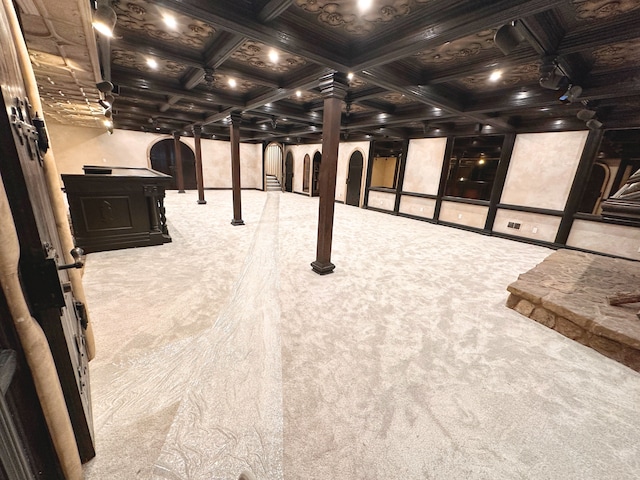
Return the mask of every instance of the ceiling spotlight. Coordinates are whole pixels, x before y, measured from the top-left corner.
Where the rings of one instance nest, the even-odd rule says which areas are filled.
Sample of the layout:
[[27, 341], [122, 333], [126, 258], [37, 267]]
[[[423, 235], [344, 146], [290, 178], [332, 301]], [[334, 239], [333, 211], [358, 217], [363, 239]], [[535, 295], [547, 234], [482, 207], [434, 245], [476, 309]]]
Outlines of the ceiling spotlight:
[[497, 82], [502, 76], [502, 71], [500, 70], [496, 70], [492, 72], [489, 78], [490, 81], [493, 82]]
[[100, 92], [105, 93], [109, 93], [113, 91], [114, 86], [111, 82], [107, 81], [103, 81], [96, 84], [96, 87]]
[[98, 6], [93, 16], [92, 26], [101, 34], [108, 37], [113, 37], [113, 32], [117, 19], [116, 13], [110, 6], [103, 3]]
[[494, 43], [504, 55], [510, 54], [520, 43], [524, 41], [524, 37], [516, 27], [514, 21], [510, 24], [504, 25], [497, 30], [494, 36]]
[[176, 20], [175, 17], [169, 14], [165, 14], [164, 16], [163, 14], [163, 20], [166, 25], [170, 28], [176, 30], [178, 25]]
[[155, 59], [151, 58], [148, 58], [146, 62], [149, 67], [153, 69], [157, 69], [158, 67], [158, 63]]
[[272, 63], [277, 63], [278, 59], [279, 59], [279, 55], [277, 51], [273, 49], [271, 49], [269, 53], [269, 58]]
[[369, 9], [372, 5], [372, 0], [358, 0], [358, 8], [363, 12]]
[[354, 76], [355, 75], [351, 72], [349, 72], [347, 76], [347, 77], [349, 81], [353, 80]]
[[237, 85], [237, 83], [235, 79], [231, 78], [229, 78], [228, 81], [229, 86], [233, 88], [235, 88]]
[[101, 99], [99, 99], [98, 102], [101, 106], [103, 108], [106, 110], [112, 109], [111, 108], [111, 104], [105, 100]]
[[113, 126], [113, 124], [111, 120], [107, 119], [106, 118], [103, 122], [104, 126], [108, 128]]
[[587, 109], [583, 109], [577, 112], [577, 118], [581, 120], [586, 122], [594, 118], [596, 114], [596, 111]]
[[575, 85], [570, 85], [566, 92], [558, 99], [564, 102], [565, 101], [571, 103], [577, 100], [580, 95], [581, 95], [583, 90], [581, 86]]
[[300, 98], [302, 96], [302, 92], [299, 90], [297, 91], [296, 92], [296, 97]]

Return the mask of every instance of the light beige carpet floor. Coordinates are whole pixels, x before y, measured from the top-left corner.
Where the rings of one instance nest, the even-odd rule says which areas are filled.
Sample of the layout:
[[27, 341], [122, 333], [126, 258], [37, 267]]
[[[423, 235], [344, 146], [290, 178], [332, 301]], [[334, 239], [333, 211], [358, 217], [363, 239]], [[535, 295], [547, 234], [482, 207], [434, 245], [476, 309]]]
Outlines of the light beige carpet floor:
[[336, 273], [321, 278], [308, 265], [314, 260], [318, 202], [300, 195], [243, 191], [243, 227], [231, 227], [231, 192], [207, 191], [207, 205], [197, 205], [195, 192], [167, 194], [166, 206], [173, 243], [160, 246], [89, 254], [84, 278], [99, 351], [91, 366], [97, 457], [84, 467], [87, 479], [236, 479], [244, 468], [262, 479], [635, 479], [640, 468], [640, 375], [504, 307], [507, 285], [552, 253], [547, 249], [336, 204], [333, 257]]

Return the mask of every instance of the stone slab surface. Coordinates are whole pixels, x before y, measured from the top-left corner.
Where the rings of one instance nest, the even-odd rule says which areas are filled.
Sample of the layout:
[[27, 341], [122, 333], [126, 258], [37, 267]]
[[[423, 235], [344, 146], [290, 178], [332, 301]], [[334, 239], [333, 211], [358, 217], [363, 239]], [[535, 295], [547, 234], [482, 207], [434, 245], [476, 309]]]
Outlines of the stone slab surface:
[[522, 275], [507, 288], [511, 295], [507, 302], [507, 306], [532, 319], [569, 337], [593, 348], [608, 356], [628, 365], [637, 370], [640, 366], [635, 360], [640, 357], [640, 320], [637, 315], [640, 303], [612, 306], [607, 303], [607, 296], [640, 289], [640, 263], [570, 250], [558, 250], [532, 269]]

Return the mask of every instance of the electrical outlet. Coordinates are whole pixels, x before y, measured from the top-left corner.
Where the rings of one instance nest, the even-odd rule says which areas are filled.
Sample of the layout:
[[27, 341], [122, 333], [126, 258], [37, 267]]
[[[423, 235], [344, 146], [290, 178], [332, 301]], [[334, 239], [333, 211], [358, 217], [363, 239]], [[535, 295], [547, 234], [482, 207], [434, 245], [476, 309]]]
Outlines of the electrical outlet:
[[460, 212], [458, 215], [458, 219], [462, 219], [463, 216]]
[[537, 227], [533, 227], [532, 229], [532, 233], [535, 234], [538, 232], [538, 228]]
[[514, 222], [508, 222], [507, 227], [508, 228], [514, 228]]
[[423, 212], [424, 211], [424, 207], [420, 207], [420, 210], [418, 211]]
[[514, 227], [512, 228], [516, 229], [520, 229], [521, 225], [520, 223], [514, 223]]

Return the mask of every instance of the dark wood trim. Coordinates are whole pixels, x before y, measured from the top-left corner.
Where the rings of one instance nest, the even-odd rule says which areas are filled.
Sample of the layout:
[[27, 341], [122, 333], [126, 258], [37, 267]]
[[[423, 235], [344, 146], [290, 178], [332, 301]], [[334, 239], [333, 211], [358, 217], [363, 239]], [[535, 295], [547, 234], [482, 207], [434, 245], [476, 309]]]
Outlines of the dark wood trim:
[[178, 193], [185, 193], [184, 181], [183, 166], [182, 160], [181, 149], [180, 135], [177, 131], [173, 133], [174, 143], [175, 160], [176, 172], [176, 181]]
[[501, 198], [515, 143], [516, 135], [512, 133], [510, 134], [506, 134], [504, 139], [499, 162], [492, 188], [487, 216], [485, 224], [485, 230], [492, 231], [494, 226], [495, 218], [497, 211], [497, 206]]
[[438, 221], [440, 213], [443, 198], [446, 188], [446, 184], [448, 177], [448, 172], [450, 160], [453, 151], [454, 141], [454, 137], [447, 137], [447, 142], [441, 168], [440, 179], [434, 212], [434, 220]]
[[566, 244], [573, 222], [574, 216], [577, 212], [597, 155], [604, 133], [600, 128], [595, 130], [590, 130], [586, 141], [568, 197], [563, 214], [562, 219], [555, 238], [555, 243], [560, 244]]
[[385, 193], [392, 194], [396, 194], [396, 190], [392, 188], [384, 187], [371, 187], [369, 190], [371, 191]]
[[515, 235], [508, 234], [500, 232], [492, 231], [491, 236], [517, 241], [524, 243], [555, 249], [563, 248], [567, 248], [566, 245], [532, 239], [528, 237], [523, 237]]
[[339, 200], [335, 199], [334, 202], [338, 204], [344, 204], [346, 203], [342, 200]]
[[563, 216], [564, 212], [559, 210], [546, 209], [542, 208], [523, 206], [499, 203], [497, 206], [497, 209], [502, 209], [522, 212], [526, 213], [530, 213], [561, 217]]
[[484, 235], [491, 235], [491, 232], [488, 232], [481, 228], [474, 227], [462, 224], [458, 224], [446, 221], [440, 221], [440, 220], [436, 223], [439, 225], [450, 227], [472, 232]]
[[201, 137], [202, 127], [198, 126], [194, 126], [193, 128], [195, 151], [196, 173], [196, 179], [198, 194], [198, 204], [207, 204], [204, 196], [203, 169], [202, 160], [201, 141]]
[[396, 195], [394, 207], [394, 211], [398, 214], [400, 205], [406, 167], [409, 144], [409, 139], [406, 139], [403, 143], [402, 150], [400, 156], [400, 160], [398, 168], [398, 172], [396, 186]]
[[307, 197], [310, 197], [309, 193], [305, 192], [293, 191], [294, 192], [290, 192], [292, 193], [300, 195]]
[[483, 200], [473, 199], [461, 197], [447, 196], [442, 196], [442, 202], [447, 202], [467, 204], [473, 205], [484, 206], [489, 207], [490, 203], [489, 201]]
[[434, 200], [438, 198], [439, 197], [435, 194], [428, 194], [413, 192], [401, 191], [401, 195], [421, 198], [434, 199]]
[[421, 217], [416, 215], [399, 212], [398, 212], [397, 216], [402, 217], [408, 218], [414, 220], [421, 221], [433, 224], [437, 224], [437, 223], [433, 218], [425, 217]]
[[384, 213], [394, 215], [398, 215], [398, 213], [391, 210], [387, 210], [378, 208], [376, 207], [366, 206], [365, 209], [375, 211], [380, 213]]
[[639, 224], [632, 221], [622, 219], [610, 218], [606, 218], [599, 215], [596, 215], [578, 212], [574, 216], [574, 220], [579, 220], [590, 221], [590, 222], [606, 224], [622, 226], [637, 228], [640, 228]]

